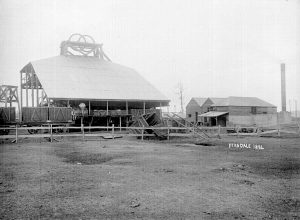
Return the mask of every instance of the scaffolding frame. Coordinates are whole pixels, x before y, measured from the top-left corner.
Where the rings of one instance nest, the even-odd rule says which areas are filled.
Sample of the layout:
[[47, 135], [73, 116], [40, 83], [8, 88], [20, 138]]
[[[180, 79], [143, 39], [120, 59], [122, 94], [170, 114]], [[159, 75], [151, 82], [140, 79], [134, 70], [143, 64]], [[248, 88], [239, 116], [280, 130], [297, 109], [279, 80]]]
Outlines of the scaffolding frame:
[[22, 108], [25, 107], [40, 107], [45, 105], [49, 106], [50, 102], [45, 91], [40, 82], [37, 75], [34, 70], [31, 64], [29, 66], [21, 71], [20, 72], [20, 108], [19, 106], [20, 114], [20, 120], [22, 117]]
[[15, 102], [18, 104], [18, 108], [19, 106], [18, 89], [18, 87], [17, 86], [7, 85], [1, 85], [0, 88], [0, 102], [5, 104], [5, 107], [7, 107], [8, 103], [10, 106], [8, 107], [12, 107], [12, 103]]

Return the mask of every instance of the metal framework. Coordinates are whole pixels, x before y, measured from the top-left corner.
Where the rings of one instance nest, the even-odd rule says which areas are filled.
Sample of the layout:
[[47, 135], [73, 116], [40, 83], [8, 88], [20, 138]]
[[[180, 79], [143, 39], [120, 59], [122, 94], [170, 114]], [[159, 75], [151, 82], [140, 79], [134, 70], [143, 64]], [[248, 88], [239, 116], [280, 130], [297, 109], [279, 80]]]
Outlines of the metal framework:
[[59, 54], [66, 56], [90, 56], [97, 57], [102, 59], [106, 59], [107, 61], [111, 61], [107, 55], [104, 52], [102, 48], [103, 44], [99, 44], [95, 43], [95, 41], [91, 36], [78, 34], [76, 33], [77, 34], [72, 34], [67, 41], [63, 41], [61, 44], [61, 53]]

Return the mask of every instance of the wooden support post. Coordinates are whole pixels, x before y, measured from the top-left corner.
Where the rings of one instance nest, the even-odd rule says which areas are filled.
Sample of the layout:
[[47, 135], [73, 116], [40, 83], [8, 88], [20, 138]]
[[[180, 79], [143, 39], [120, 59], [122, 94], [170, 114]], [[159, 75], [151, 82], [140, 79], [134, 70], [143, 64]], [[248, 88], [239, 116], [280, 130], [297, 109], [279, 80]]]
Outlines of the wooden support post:
[[41, 104], [40, 102], [41, 106], [44, 104], [44, 94], [45, 96], [44, 91], [42, 88], [41, 95]]
[[129, 112], [128, 111], [128, 101], [126, 101], [126, 114], [127, 116]]
[[146, 112], [145, 108], [146, 110], [146, 104], [144, 100], [143, 105], [143, 114], [147, 113]]
[[15, 143], [18, 143], [18, 125], [16, 125], [16, 129], [15, 133], [16, 135], [16, 139]]
[[9, 111], [8, 115], [9, 113], [8, 118], [9, 122], [11, 119], [11, 106], [12, 108], [11, 104], [12, 104], [10, 101], [10, 108], [8, 109]]
[[[25, 75], [25, 79], [26, 91], [26, 107], [30, 106], [28, 104], [28, 74], [26, 71]], [[20, 88], [22, 89], [21, 86]]]
[[170, 130], [168, 125], [167, 134], [167, 140], [170, 140]]
[[218, 137], [221, 138], [220, 134], [221, 126], [219, 124], [218, 129]]
[[36, 105], [38, 108], [39, 104], [39, 88], [37, 75], [35, 75], [35, 79], [36, 89], [36, 101], [37, 103]]
[[107, 103], [106, 110], [106, 115], [108, 116], [109, 107], [108, 106], [108, 100], [107, 102], [106, 105]]
[[144, 140], [144, 124], [142, 127], [142, 133], [141, 140]]
[[159, 103], [160, 105], [160, 117], [162, 120], [162, 109], [161, 102]]
[[81, 125], [82, 129], [82, 139], [84, 142], [85, 137], [84, 126], [83, 122]]
[[32, 107], [34, 107], [34, 90], [33, 87], [34, 89], [33, 82], [34, 74], [31, 72], [31, 86], [32, 100]]
[[53, 142], [53, 128], [51, 123], [50, 126], [50, 142]]
[[89, 133], [91, 133], [91, 129], [92, 121], [90, 121], [89, 124]]
[[67, 100], [67, 107], [70, 107], [70, 102], [71, 101]]
[[109, 128], [109, 117], [108, 116], [106, 117], [107, 121], [107, 132], [109, 130], [108, 126]]
[[89, 115], [91, 115], [91, 105], [89, 100], [88, 102], [89, 106], [87, 107], [89, 107], [88, 112]]
[[19, 117], [20, 115], [19, 122], [23, 121], [22, 120], [22, 115], [21, 111], [20, 104], [18, 96], [18, 88], [16, 88], [16, 93], [17, 99], [16, 97], [19, 112]]
[[121, 115], [119, 118], [119, 128], [121, 132], [122, 123], [121, 117]]
[[10, 109], [12, 107], [13, 93], [12, 89], [10, 87], [9, 92], [9, 96], [10, 102], [9, 100], [10, 105]]
[[114, 139], [114, 124], [112, 124], [112, 139]]
[[8, 91], [7, 93], [7, 88], [5, 88], [5, 107], [7, 107], [7, 95]]
[[19, 121], [22, 122], [22, 114], [23, 100], [23, 94], [22, 89], [23, 91], [22, 86], [22, 72], [20, 72], [20, 78], [21, 76], [20, 81], [20, 97], [21, 95], [20, 99], [20, 103], [19, 114]]

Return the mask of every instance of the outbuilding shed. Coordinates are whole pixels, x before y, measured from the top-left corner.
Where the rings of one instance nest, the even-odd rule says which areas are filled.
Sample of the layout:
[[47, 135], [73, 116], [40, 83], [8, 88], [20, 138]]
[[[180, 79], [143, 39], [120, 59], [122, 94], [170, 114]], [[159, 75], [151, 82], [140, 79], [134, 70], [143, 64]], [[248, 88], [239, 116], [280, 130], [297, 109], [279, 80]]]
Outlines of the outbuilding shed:
[[[219, 125], [223, 126], [244, 125], [257, 125], [261, 126], [268, 125], [273, 125], [277, 123], [277, 107], [267, 102], [256, 97], [237, 97], [231, 96], [226, 98], [206, 98], [206, 101], [202, 102], [202, 105], [197, 107], [192, 105], [192, 107], [188, 104], [186, 109], [187, 115], [187, 120], [198, 124], [205, 125], [214, 126]], [[194, 118], [191, 116], [194, 115]]]

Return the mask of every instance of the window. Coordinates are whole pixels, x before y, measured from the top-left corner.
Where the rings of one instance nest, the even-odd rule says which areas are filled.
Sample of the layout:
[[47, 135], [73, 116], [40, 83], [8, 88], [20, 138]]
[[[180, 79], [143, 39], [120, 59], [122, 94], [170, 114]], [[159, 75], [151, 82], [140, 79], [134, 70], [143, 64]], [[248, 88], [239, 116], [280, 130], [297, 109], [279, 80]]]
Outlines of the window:
[[252, 114], [256, 114], [257, 112], [257, 111], [256, 107], [251, 107], [251, 112]]
[[190, 114], [188, 114], [188, 117], [191, 118], [193, 116]]

